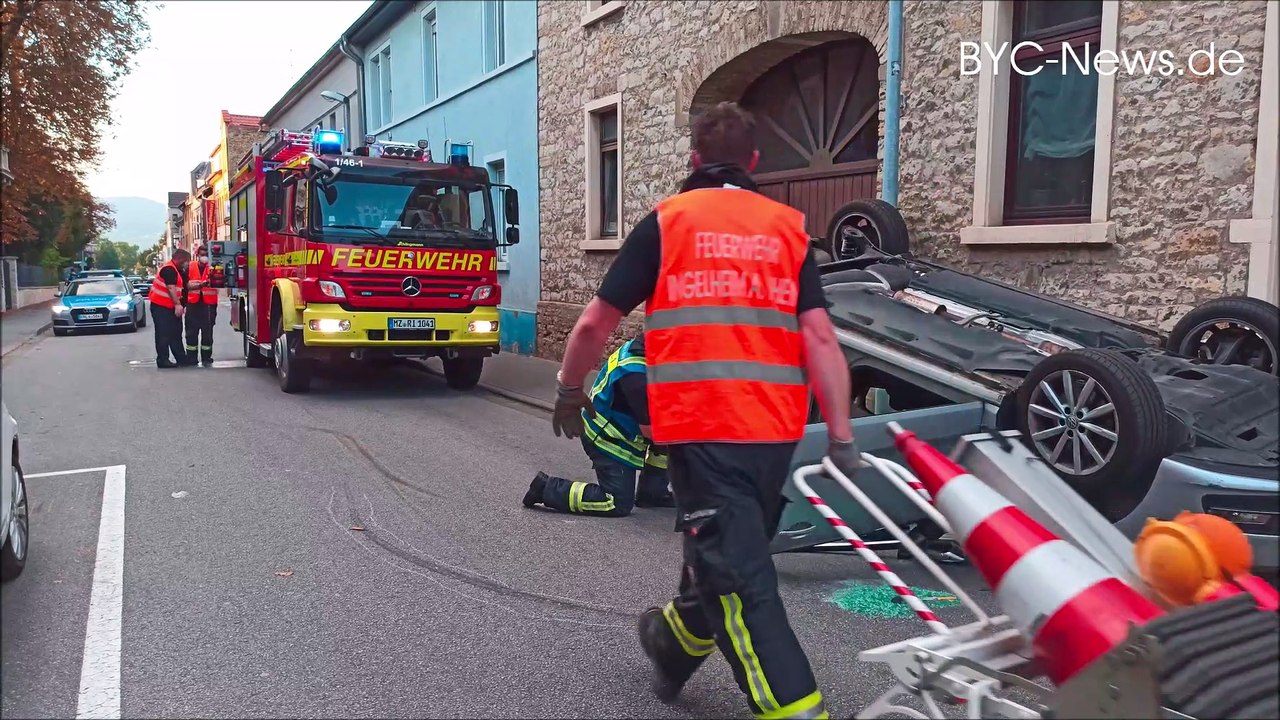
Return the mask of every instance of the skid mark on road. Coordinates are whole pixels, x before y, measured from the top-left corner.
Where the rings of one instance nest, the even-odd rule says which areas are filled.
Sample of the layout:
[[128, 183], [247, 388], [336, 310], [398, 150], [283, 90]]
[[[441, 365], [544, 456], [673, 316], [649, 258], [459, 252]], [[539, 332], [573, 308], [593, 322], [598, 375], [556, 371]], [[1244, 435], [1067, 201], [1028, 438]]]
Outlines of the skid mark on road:
[[115, 719], [121, 716], [121, 643], [124, 554], [125, 465], [33, 474], [25, 477], [31, 479], [103, 472], [105, 474], [95, 563], [86, 628], [76, 718], [81, 719]]
[[413, 484], [404, 479], [384, 466], [355, 438], [342, 432], [320, 427], [310, 426], [303, 426], [302, 429], [318, 432], [332, 436], [350, 452], [364, 458], [376, 471], [394, 484], [410, 489], [436, 499], [445, 499], [442, 495]]
[[[512, 607], [468, 594], [445, 584], [431, 573], [446, 575], [467, 585], [493, 592], [502, 596], [558, 606], [567, 609], [633, 619], [639, 612], [609, 606], [595, 605], [567, 598], [521, 590], [510, 586], [496, 579], [448, 563], [428, 555], [377, 524], [371, 501], [364, 497], [369, 506], [368, 519], [363, 521], [364, 531], [351, 531], [351, 525], [340, 522], [335, 512], [334, 501], [338, 490], [335, 486], [331, 491], [328, 508], [331, 521], [347, 538], [368, 555], [397, 570], [424, 578], [444, 590], [477, 604], [498, 608], [525, 619], [592, 627], [611, 628], [630, 628], [631, 624], [589, 622], [572, 618], [529, 614]], [[366, 537], [369, 543], [406, 562], [411, 563], [412, 567], [392, 562], [359, 540], [357, 535]], [[390, 535], [402, 546], [398, 547], [380, 535]]]

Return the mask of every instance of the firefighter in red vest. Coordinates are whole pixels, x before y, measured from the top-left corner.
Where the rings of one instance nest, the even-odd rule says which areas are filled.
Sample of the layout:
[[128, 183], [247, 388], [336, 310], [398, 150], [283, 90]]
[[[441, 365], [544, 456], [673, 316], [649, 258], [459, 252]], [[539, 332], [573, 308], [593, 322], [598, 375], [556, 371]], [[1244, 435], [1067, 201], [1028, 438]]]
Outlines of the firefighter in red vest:
[[[160, 267], [153, 279], [153, 283], [148, 297], [153, 320], [158, 368], [170, 368], [192, 364], [184, 350], [182, 340], [185, 292], [190, 255], [186, 250], [178, 249], [173, 252], [173, 258]], [[172, 352], [173, 360], [168, 359]]]
[[212, 355], [213, 347], [212, 332], [215, 321], [218, 301], [218, 290], [210, 285], [209, 253], [206, 246], [202, 246], [197, 249], [197, 264], [190, 265], [185, 323], [186, 337], [185, 351], [194, 361], [199, 351], [199, 357], [205, 367], [212, 367]]
[[583, 379], [623, 317], [644, 302], [648, 394], [653, 441], [668, 447], [668, 471], [684, 541], [684, 564], [677, 597], [662, 608], [650, 608], [638, 620], [642, 648], [654, 665], [653, 688], [661, 700], [671, 702], [704, 659], [719, 648], [756, 716], [775, 718], [828, 718], [808, 660], [790, 626], [780, 598], [769, 546], [781, 515], [782, 493], [795, 447], [803, 435], [811, 386], [829, 428], [828, 457], [851, 478], [860, 462], [851, 431], [849, 371], [832, 328], [801, 212], [759, 194], [749, 174], [758, 161], [752, 116], [733, 103], [722, 103], [699, 116], [692, 129], [694, 171], [678, 194], [665, 200], [629, 234], [596, 295], [578, 321], [567, 342], [553, 418], [554, 430], [572, 437], [582, 433]]

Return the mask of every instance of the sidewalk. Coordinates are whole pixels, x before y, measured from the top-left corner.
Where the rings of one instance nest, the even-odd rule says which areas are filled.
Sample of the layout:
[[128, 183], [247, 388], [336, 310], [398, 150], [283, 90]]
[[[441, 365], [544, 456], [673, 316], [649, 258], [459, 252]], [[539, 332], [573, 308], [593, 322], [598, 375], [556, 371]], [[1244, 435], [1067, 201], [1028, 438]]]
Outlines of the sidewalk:
[[17, 309], [0, 313], [0, 357], [8, 354], [50, 328], [52, 324], [50, 310], [54, 299]]
[[[553, 411], [556, 395], [556, 374], [560, 367], [559, 363], [535, 357], [504, 352], [486, 359], [479, 386], [490, 392], [549, 412]], [[441, 374], [439, 361], [430, 361], [424, 364], [427, 370], [435, 374]]]

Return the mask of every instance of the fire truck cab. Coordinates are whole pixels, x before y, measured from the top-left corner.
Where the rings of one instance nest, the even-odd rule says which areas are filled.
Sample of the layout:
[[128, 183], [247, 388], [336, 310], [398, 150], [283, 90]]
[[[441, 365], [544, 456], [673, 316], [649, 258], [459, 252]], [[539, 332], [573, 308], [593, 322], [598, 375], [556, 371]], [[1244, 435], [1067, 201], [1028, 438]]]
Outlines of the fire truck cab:
[[243, 334], [244, 356], [249, 367], [274, 367], [283, 392], [306, 392], [316, 364], [338, 361], [441, 357], [448, 385], [468, 390], [478, 383], [485, 358], [499, 352], [497, 246], [518, 244], [518, 195], [512, 187], [492, 184], [485, 169], [471, 165], [469, 144], [448, 143], [448, 162], [435, 163], [425, 140], [416, 144], [379, 142], [371, 135], [354, 152], [344, 153], [342, 132], [319, 130], [312, 132], [279, 131], [249, 151], [232, 180], [230, 208], [233, 241], [223, 243], [215, 262], [224, 262], [232, 305], [231, 326]]

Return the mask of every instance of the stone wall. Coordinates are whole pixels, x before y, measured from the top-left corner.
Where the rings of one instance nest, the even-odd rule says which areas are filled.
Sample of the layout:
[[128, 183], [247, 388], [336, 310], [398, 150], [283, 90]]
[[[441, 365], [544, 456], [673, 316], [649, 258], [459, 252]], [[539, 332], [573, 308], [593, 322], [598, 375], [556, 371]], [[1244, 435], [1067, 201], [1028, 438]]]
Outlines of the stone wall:
[[266, 138], [271, 133], [264, 131], [260, 131], [255, 128], [236, 125], [226, 125], [227, 136], [226, 140], [227, 146], [226, 152], [227, 158], [227, 175], [229, 181], [238, 168], [239, 163], [250, 150], [254, 144]]
[[[1218, 295], [1243, 292], [1247, 275], [1247, 247], [1227, 242], [1229, 219], [1249, 217], [1265, 12], [1263, 0], [1160, 3], [1124, 1], [1120, 11], [1120, 48], [1172, 49], [1182, 57], [1212, 41], [1245, 56], [1245, 70], [1237, 76], [1208, 78], [1117, 76], [1110, 215], [1117, 225], [1117, 243], [1111, 247], [1028, 248], [1012, 246], [975, 248], [959, 245], [959, 230], [972, 222], [978, 78], [958, 76], [959, 41], [981, 39], [980, 0], [908, 0], [905, 5], [900, 200], [918, 254], [968, 270], [1166, 328], [1194, 304]], [[885, 3], [790, 0], [628, 2], [622, 11], [584, 29], [581, 21], [585, 2], [539, 2], [539, 162], [543, 274], [538, 316], [538, 353], [558, 359], [568, 332], [615, 254], [580, 250], [585, 234], [584, 103], [621, 92], [624, 233], [678, 186], [687, 166], [689, 112], [723, 99], [736, 99], [753, 79], [790, 55], [826, 41], [857, 34], [870, 39], [884, 59], [886, 20]], [[639, 328], [634, 315], [621, 338]]]
[[[623, 231], [644, 217], [660, 199], [676, 191], [687, 169], [689, 111], [723, 100], [736, 100], [752, 80], [783, 59], [820, 43], [857, 34], [869, 38], [883, 56], [886, 28], [885, 2], [762, 0], [666, 2], [630, 1], [622, 11], [584, 29], [582, 17], [586, 4], [575, 0], [539, 3], [539, 119], [540, 212], [543, 270], [538, 316], [538, 354], [558, 359], [567, 334], [615, 255], [611, 252], [588, 252], [578, 248], [586, 234], [584, 104], [615, 93], [622, 94]], [[639, 318], [633, 316], [616, 340], [624, 339], [639, 331]]]
[[1251, 216], [1253, 158], [1258, 118], [1265, 2], [1122, 2], [1119, 20], [1119, 49], [1173, 49], [1180, 61], [1198, 48], [1236, 49], [1246, 58], [1243, 73], [1216, 77], [1117, 75], [1112, 157], [1110, 217], [1116, 224], [1115, 246], [1045, 249], [1010, 246], [965, 247], [959, 244], [959, 230], [972, 222], [978, 77], [959, 77], [958, 42], [981, 39], [981, 4], [976, 0], [942, 3], [925, 1], [905, 3], [900, 203], [918, 253], [941, 262], [1166, 329], [1197, 303], [1225, 294], [1243, 294], [1247, 277], [1247, 246], [1227, 242], [1229, 220]]

